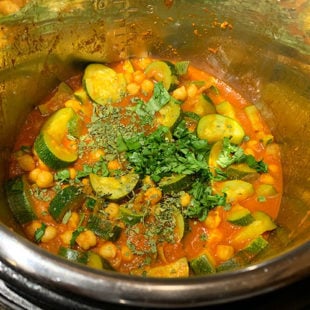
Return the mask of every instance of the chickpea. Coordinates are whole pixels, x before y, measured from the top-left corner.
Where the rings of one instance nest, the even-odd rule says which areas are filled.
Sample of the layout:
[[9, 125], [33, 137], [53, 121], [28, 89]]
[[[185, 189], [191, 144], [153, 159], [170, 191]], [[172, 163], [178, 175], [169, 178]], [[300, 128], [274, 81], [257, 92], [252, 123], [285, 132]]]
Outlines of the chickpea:
[[117, 249], [115, 245], [111, 242], [107, 242], [100, 247], [98, 252], [100, 256], [104, 257], [102, 258], [110, 259], [115, 258], [115, 257], [117, 253]]
[[64, 245], [70, 245], [70, 244], [72, 238], [73, 230], [67, 230], [67, 231], [60, 235], [60, 238]]
[[129, 246], [122, 246], [121, 249], [122, 260], [126, 262], [129, 262], [133, 260], [134, 256], [132, 252], [128, 247]]
[[266, 173], [267, 174], [262, 174], [260, 177], [260, 181], [263, 183], [272, 185], [273, 183], [274, 185], [275, 181], [274, 179], [270, 174]]
[[271, 172], [276, 173], [279, 171], [279, 167], [277, 165], [273, 164], [269, 164], [268, 166], [268, 170]]
[[150, 205], [154, 205], [158, 203], [162, 198], [162, 192], [159, 188], [155, 187], [150, 187], [152, 188], [147, 189], [144, 195], [145, 200], [149, 201], [152, 204]]
[[192, 97], [191, 98], [195, 96], [197, 93], [198, 89], [196, 85], [194, 84], [190, 84], [187, 89], [187, 93], [188, 97]]
[[33, 169], [31, 172], [30, 170], [29, 177], [30, 181], [34, 183], [36, 183], [36, 179], [37, 181], [38, 176], [41, 172], [42, 171], [38, 168]]
[[209, 233], [208, 234], [208, 243], [212, 243], [215, 244], [221, 241], [222, 241], [223, 237], [223, 234], [219, 229], [215, 228], [214, 229], [210, 229]]
[[134, 95], [138, 94], [138, 93], [140, 90], [140, 85], [139, 85], [135, 83], [129, 83], [127, 86], [127, 90], [129, 94], [130, 95]]
[[128, 85], [129, 84], [133, 82], [133, 76], [131, 72], [124, 72], [125, 79]]
[[146, 95], [152, 92], [154, 88], [154, 86], [153, 82], [147, 79], [145, 79], [141, 84], [141, 90], [144, 95]]
[[47, 171], [43, 171], [41, 170], [37, 177], [36, 184], [41, 188], [47, 188], [52, 186], [53, 184], [53, 176], [51, 172]]
[[33, 221], [28, 225], [26, 227], [26, 233], [30, 238], [34, 239], [34, 237], [36, 230], [40, 228], [42, 225], [42, 223], [40, 221], [36, 220], [34, 221]]
[[51, 226], [47, 226], [45, 230], [44, 234], [41, 240], [44, 243], [48, 242], [54, 239], [57, 235], [57, 229], [55, 227]]
[[72, 212], [67, 224], [69, 225], [67, 226], [74, 230], [75, 229], [77, 228], [78, 224], [80, 219], [78, 213], [76, 212]]
[[119, 205], [116, 203], [111, 203], [113, 202], [109, 203], [105, 210], [108, 215], [109, 215], [109, 219], [117, 219], [119, 214]]
[[182, 86], [178, 88], [173, 91], [172, 95], [175, 99], [183, 101], [186, 100], [187, 96], [187, 92], [185, 86]]
[[34, 168], [35, 170], [35, 162], [32, 156], [28, 154], [24, 154], [24, 155], [18, 157], [17, 160], [19, 165], [24, 171], [28, 171], [28, 172], [33, 170]]
[[145, 184], [145, 185], [150, 187], [154, 187], [155, 185], [154, 181], [152, 180], [150, 176], [146, 176], [143, 180], [143, 184]]
[[218, 227], [221, 222], [221, 218], [219, 213], [216, 209], [216, 211], [210, 211], [205, 221], [205, 223], [206, 227], [211, 229], [216, 228]]
[[122, 168], [122, 167], [121, 163], [117, 160], [116, 159], [114, 160], [110, 160], [112, 161], [108, 162], [108, 169], [111, 170], [118, 170]]
[[145, 77], [144, 73], [140, 70], [138, 70], [134, 72], [133, 75], [134, 82], [138, 83], [136, 84], [141, 84], [145, 78]]
[[217, 245], [216, 250], [216, 255], [220, 260], [224, 261], [228, 260], [233, 257], [234, 253], [234, 248], [232, 246], [228, 245]]
[[101, 160], [100, 159], [101, 157], [105, 155], [105, 153], [103, 149], [97, 149], [93, 151], [90, 154], [90, 160], [95, 161]]
[[186, 193], [184, 193], [180, 198], [180, 203], [182, 207], [186, 207], [190, 204], [191, 200], [191, 198], [190, 194]]
[[94, 233], [90, 230], [86, 230], [86, 231], [80, 233], [76, 239], [76, 243], [84, 250], [87, 250], [97, 244], [97, 239]]

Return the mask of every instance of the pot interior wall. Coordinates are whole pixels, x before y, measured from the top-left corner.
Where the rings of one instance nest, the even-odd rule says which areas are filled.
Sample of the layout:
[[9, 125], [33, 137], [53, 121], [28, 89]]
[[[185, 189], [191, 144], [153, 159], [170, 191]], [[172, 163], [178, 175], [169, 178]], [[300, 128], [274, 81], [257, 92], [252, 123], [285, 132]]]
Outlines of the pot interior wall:
[[256, 104], [265, 118], [282, 150], [283, 157], [284, 195], [278, 222], [282, 228], [273, 237], [278, 250], [289, 249], [309, 240], [310, 234], [309, 208], [310, 204], [309, 151], [310, 135], [310, 65], [309, 26], [303, 13], [310, 11], [310, 6], [304, 3], [298, 22], [289, 7], [283, 7], [271, 1], [261, 1], [253, 6], [253, 1], [222, 1], [219, 9], [219, 1], [178, 1], [81, 1], [51, 1], [49, 5], [41, 1], [33, 1], [20, 12], [0, 19], [2, 26], [0, 76], [1, 101], [0, 106], [0, 218], [4, 224], [19, 231], [10, 214], [3, 189], [9, 153], [18, 132], [28, 112], [57, 84], [83, 68], [90, 61], [110, 62], [130, 57], [152, 56], [169, 59], [187, 59], [197, 66], [209, 71], [237, 90], [248, 100]]

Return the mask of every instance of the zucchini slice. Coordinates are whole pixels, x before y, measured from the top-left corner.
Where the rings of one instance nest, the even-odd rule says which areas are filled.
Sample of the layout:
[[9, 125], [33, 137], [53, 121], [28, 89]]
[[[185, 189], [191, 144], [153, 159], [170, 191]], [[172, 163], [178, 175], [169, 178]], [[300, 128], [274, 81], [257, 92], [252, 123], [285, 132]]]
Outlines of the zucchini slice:
[[[78, 151], [76, 147], [70, 147], [70, 142], [69, 135], [76, 137], [79, 137], [81, 121], [77, 113], [73, 109], [68, 107], [69, 108], [63, 108], [51, 115], [44, 124], [34, 143], [34, 148], [38, 156], [46, 165], [55, 170], [64, 168], [76, 161], [78, 157]], [[65, 146], [64, 143], [68, 144], [69, 146]]]
[[130, 173], [119, 177], [104, 177], [94, 174], [90, 174], [89, 179], [90, 177], [90, 183], [94, 191], [100, 196], [108, 198], [110, 200], [117, 200], [125, 197], [132, 192], [138, 183], [139, 179], [139, 174]]
[[217, 266], [216, 270], [217, 272], [221, 272], [235, 269], [243, 267], [248, 264], [260, 253], [265, 249], [266, 249], [269, 244], [262, 236], [259, 236], [253, 240], [244, 248], [238, 252], [237, 251], [236, 255], [227, 261]]
[[236, 144], [240, 144], [244, 137], [245, 133], [241, 125], [235, 120], [231, 118], [218, 114], [209, 114], [202, 117], [199, 122], [197, 126], [197, 134], [200, 139], [205, 139], [211, 144], [223, 139], [224, 137], [228, 137], [232, 143]]
[[159, 110], [156, 119], [157, 124], [164, 126], [165, 126], [171, 129], [180, 121], [181, 117], [181, 109], [180, 105], [170, 101]]
[[31, 190], [30, 185], [27, 181], [25, 176], [21, 176], [14, 179], [9, 180], [5, 185], [9, 206], [13, 214], [16, 219], [20, 224], [24, 224], [32, 221], [33, 220], [37, 219], [31, 198], [32, 194]]
[[169, 278], [181, 278], [188, 277], [189, 275], [189, 267], [187, 259], [183, 257], [174, 262], [171, 263], [164, 266], [160, 266], [151, 268], [146, 273], [147, 277]]
[[255, 169], [251, 168], [245, 163], [241, 163], [237, 164], [233, 164], [226, 168], [226, 174], [229, 179], [237, 179], [250, 180], [254, 179], [259, 176], [258, 175], [257, 171]]
[[106, 240], [112, 241], [116, 241], [119, 237], [122, 230], [122, 229], [119, 225], [114, 225], [112, 222], [97, 215], [91, 215], [87, 223], [87, 228], [92, 231], [98, 236]]
[[102, 64], [91, 64], [86, 67], [84, 72], [83, 79], [83, 84], [87, 93], [92, 100], [96, 103], [102, 105], [116, 103], [122, 100], [126, 93], [127, 89], [126, 90], [127, 85], [125, 77], [123, 73], [118, 73], [114, 70]]
[[80, 251], [69, 248], [64, 247], [60, 247], [58, 253], [58, 255], [72, 262], [77, 263], [78, 263], [89, 266], [89, 267], [98, 269], [103, 270], [114, 270], [111, 266], [108, 261], [107, 261], [97, 254], [91, 251], [85, 252]]
[[176, 208], [174, 208], [173, 216], [175, 220], [175, 226], [174, 230], [175, 238], [176, 242], [177, 242], [181, 241], [184, 235], [185, 227], [184, 217], [183, 216], [180, 211]]
[[278, 227], [276, 225], [268, 214], [262, 211], [256, 211], [252, 213], [252, 214], [254, 221], [248, 225], [244, 227], [233, 236], [232, 243], [234, 244], [238, 243], [242, 243], [248, 240], [253, 240], [258, 237], [264, 233], [268, 231], [272, 231]]
[[162, 190], [165, 193], [176, 193], [182, 190], [184, 190], [190, 187], [192, 183], [193, 179], [193, 175], [173, 174], [175, 175], [164, 177], [162, 178], [158, 184], [158, 185]]
[[275, 196], [277, 193], [277, 192], [273, 185], [269, 184], [260, 184], [256, 190], [256, 192], [258, 196], [269, 197]]
[[212, 274], [216, 272], [216, 270], [213, 264], [207, 256], [206, 254], [203, 254], [199, 256], [190, 261], [190, 266], [193, 271], [194, 271], [195, 275], [199, 275]]
[[58, 251], [58, 255], [72, 262], [77, 263], [83, 264], [87, 264], [88, 260], [88, 256], [86, 252], [83, 252], [76, 250], [64, 247], [60, 247]]
[[153, 61], [146, 67], [144, 72], [147, 78], [152, 78], [156, 80], [158, 82], [162, 82], [164, 87], [166, 90], [170, 90], [172, 86], [176, 83], [177, 80], [171, 69], [172, 67], [167, 62], [161, 61]]
[[224, 116], [230, 117], [230, 118], [234, 119], [236, 118], [235, 111], [234, 107], [232, 106], [230, 102], [226, 101], [224, 101], [220, 103], [215, 106], [217, 113], [218, 113]]
[[80, 189], [74, 186], [67, 186], [57, 193], [50, 203], [49, 208], [48, 210], [50, 214], [57, 222], [61, 222], [66, 212], [70, 210], [74, 210], [80, 206], [81, 206], [85, 198], [85, 196]]
[[228, 213], [227, 218], [228, 222], [238, 226], [246, 226], [253, 222], [254, 220], [254, 218], [251, 213], [250, 210], [239, 205], [237, 205]]
[[113, 268], [108, 261], [99, 255], [92, 251], [89, 251], [87, 252], [88, 258], [86, 265], [93, 268], [101, 270], [114, 270]]
[[203, 94], [200, 94], [192, 98], [188, 98], [184, 104], [183, 103], [184, 111], [195, 113], [201, 117], [204, 116], [208, 114], [215, 114], [216, 110], [212, 102], [208, 99], [207, 95]]
[[219, 182], [213, 183], [213, 188], [214, 192], [219, 194], [226, 193], [227, 197], [227, 202], [235, 202], [243, 200], [253, 195], [255, 191], [253, 186], [251, 183], [241, 180], [228, 180], [230, 181]]
[[144, 214], [142, 213], [138, 213], [124, 206], [120, 206], [120, 217], [123, 222], [129, 225], [134, 225], [138, 223], [144, 218]]

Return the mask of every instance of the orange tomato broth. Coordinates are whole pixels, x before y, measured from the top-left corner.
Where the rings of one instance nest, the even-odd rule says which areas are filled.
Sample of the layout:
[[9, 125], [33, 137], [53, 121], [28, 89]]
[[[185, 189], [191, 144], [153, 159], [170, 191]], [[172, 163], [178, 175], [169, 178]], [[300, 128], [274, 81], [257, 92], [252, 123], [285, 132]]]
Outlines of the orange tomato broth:
[[[225, 100], [230, 102], [234, 108], [236, 117], [250, 140], [241, 144], [243, 149], [250, 148], [257, 161], [263, 159], [268, 166], [272, 165], [273, 169], [267, 173], [274, 181], [273, 185], [278, 194], [271, 197], [267, 197], [265, 201], [259, 201], [257, 194], [254, 194], [250, 197], [238, 203], [252, 212], [258, 210], [263, 211], [270, 215], [272, 219], [276, 219], [280, 207], [282, 190], [282, 175], [280, 153], [277, 145], [273, 143], [269, 148], [265, 148], [260, 141], [260, 133], [253, 129], [244, 109], [249, 103], [226, 84], [207, 73], [189, 65], [188, 73], [180, 81], [205, 81], [205, 89], [213, 85], [219, 90], [219, 94], [208, 94], [215, 105]], [[243, 227], [233, 225], [226, 220], [227, 214], [223, 207], [218, 207], [208, 212], [208, 218], [220, 218], [220, 223], [214, 227], [206, 224], [207, 220], [201, 222], [194, 219], [189, 220], [190, 229], [181, 241], [176, 243], [162, 242], [158, 248], [157, 258], [153, 260], [151, 266], [161, 266], [172, 262], [182, 257], [186, 257], [189, 261], [205, 251], [216, 266], [223, 262], [216, 250], [218, 245], [231, 245], [232, 236]], [[139, 233], [133, 236], [129, 237], [122, 231], [119, 239], [113, 243], [118, 247], [115, 256], [108, 261], [115, 270], [124, 273], [129, 273], [139, 268], [145, 259], [146, 255], [132, 255], [131, 260], [122, 258], [121, 249], [125, 247], [128, 239], [131, 238], [137, 249], [145, 250], [149, 246], [145, 240], [143, 223], [138, 223]], [[47, 212], [49, 203], [33, 197], [34, 207], [40, 221], [57, 228], [57, 237], [46, 243], [41, 242], [37, 245], [56, 255], [60, 246], [65, 246], [59, 236], [71, 228], [67, 224], [57, 223]], [[33, 146], [34, 141], [46, 119], [50, 115], [42, 115], [36, 107], [28, 116], [25, 123], [18, 136], [14, 148], [15, 153], [23, 146]], [[76, 112], [83, 118], [84, 123], [90, 122], [93, 104], [90, 100], [84, 104], [82, 109]], [[97, 161], [87, 152], [71, 166], [77, 170], [82, 169], [84, 163], [90, 164]], [[10, 178], [25, 173], [19, 166], [17, 161], [12, 159], [9, 169]], [[81, 88], [81, 75], [70, 78], [66, 83], [74, 90]], [[133, 69], [143, 71], [148, 60], [132, 59]], [[135, 96], [127, 96], [114, 106], [125, 107], [131, 104], [130, 99]], [[108, 242], [97, 237], [97, 244], [90, 249], [99, 254], [99, 247]], [[118, 72], [123, 72], [123, 62], [108, 65]], [[262, 118], [260, 119], [262, 131], [266, 134], [270, 134], [270, 130]], [[255, 189], [261, 183], [263, 176], [259, 176], [253, 183]], [[33, 236], [29, 232], [27, 223], [23, 227], [27, 236], [33, 240]], [[144, 95], [139, 92], [139, 97], [146, 101], [150, 98], [152, 94]], [[246, 244], [236, 244], [234, 248], [235, 253]], [[47, 188], [47, 195], [55, 196], [53, 189]], [[58, 102], [56, 110], [64, 106], [65, 101]], [[185, 101], [182, 106], [184, 110], [190, 110]], [[130, 120], [123, 118], [123, 124], [127, 124]], [[139, 193], [135, 203], [139, 206]], [[81, 131], [87, 132], [86, 125]], [[91, 212], [83, 208], [84, 213]], [[152, 216], [146, 221], [153, 221]], [[253, 140], [258, 142], [253, 145]], [[43, 103], [48, 101], [47, 97]]]

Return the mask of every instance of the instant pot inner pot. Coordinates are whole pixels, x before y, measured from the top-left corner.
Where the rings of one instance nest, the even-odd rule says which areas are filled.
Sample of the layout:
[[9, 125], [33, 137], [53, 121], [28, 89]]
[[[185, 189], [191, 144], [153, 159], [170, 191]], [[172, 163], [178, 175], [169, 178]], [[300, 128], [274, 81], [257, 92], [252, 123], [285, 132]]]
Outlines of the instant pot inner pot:
[[[309, 19], [306, 13], [310, 11], [310, 5], [305, 2], [298, 7], [267, 1], [256, 3], [249, 1], [180, 1], [60, 1], [30, 1], [20, 12], [0, 18], [1, 30], [0, 46], [1, 56], [0, 85], [1, 92], [0, 111], [0, 217], [2, 222], [0, 228], [0, 259], [4, 264], [35, 282], [54, 287], [96, 300], [155, 306], [189, 306], [222, 302], [268, 291], [309, 275], [310, 265], [310, 222], [309, 218], [310, 194], [309, 162], [310, 154], [310, 74]], [[284, 181], [284, 191], [281, 209], [277, 222], [281, 228], [270, 237], [271, 249], [258, 263], [241, 271], [200, 278], [174, 281], [147, 279], [138, 279], [107, 273], [101, 273], [65, 262], [37, 248], [20, 236], [21, 232], [9, 211], [2, 185], [6, 177], [8, 157], [16, 136], [26, 116], [36, 104], [60, 82], [78, 72], [89, 62], [110, 62], [132, 57], [142, 57], [147, 55], [168, 59], [190, 60], [192, 64], [213, 74], [234, 88], [249, 101], [257, 105], [281, 147]], [[23, 256], [16, 253], [23, 250]], [[12, 255], [12, 245], [16, 250]]]

